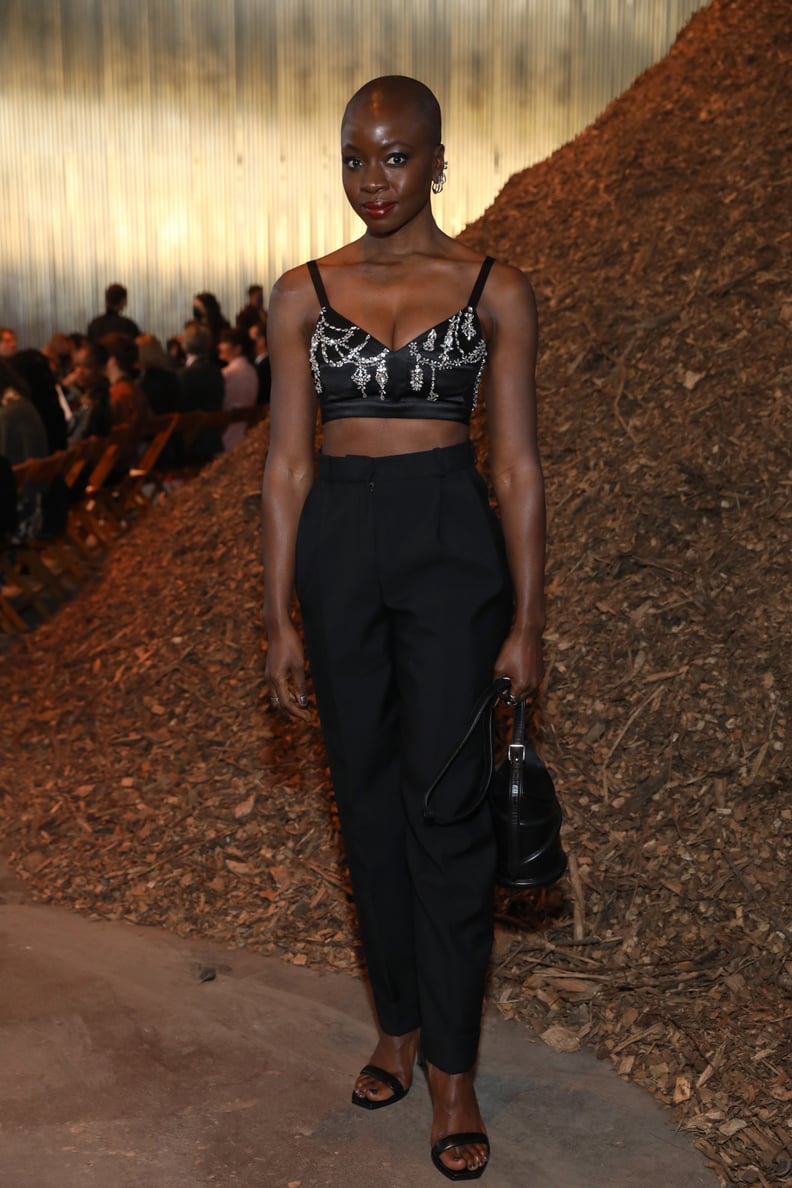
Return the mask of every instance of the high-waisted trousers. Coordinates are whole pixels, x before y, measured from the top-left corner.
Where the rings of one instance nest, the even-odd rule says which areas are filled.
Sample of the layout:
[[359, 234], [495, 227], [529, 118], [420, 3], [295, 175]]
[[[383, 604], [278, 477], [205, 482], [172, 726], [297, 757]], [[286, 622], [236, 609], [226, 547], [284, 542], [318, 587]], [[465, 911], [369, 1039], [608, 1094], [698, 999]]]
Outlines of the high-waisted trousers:
[[[321, 455], [319, 474], [303, 508], [297, 538], [295, 579], [319, 715], [326, 746], [373, 997], [382, 1031], [396, 1036], [421, 1027], [424, 1054], [431, 1063], [449, 1073], [467, 1071], [476, 1059], [485, 979], [492, 941], [495, 850], [488, 807], [452, 825], [425, 824], [422, 813], [424, 794], [462, 735], [477, 697], [492, 680], [494, 660], [512, 622], [512, 591], [502, 533], [468, 443], [424, 452], [380, 457]], [[468, 805], [481, 780], [482, 756], [471, 746], [441, 785], [432, 805], [439, 816], [453, 816]]]

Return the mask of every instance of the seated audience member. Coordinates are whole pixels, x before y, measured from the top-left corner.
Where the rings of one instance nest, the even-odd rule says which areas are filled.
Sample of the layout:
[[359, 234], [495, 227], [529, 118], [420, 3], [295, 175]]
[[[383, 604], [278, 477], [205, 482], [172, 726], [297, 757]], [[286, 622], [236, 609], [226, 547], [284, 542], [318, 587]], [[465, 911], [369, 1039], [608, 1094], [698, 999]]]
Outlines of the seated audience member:
[[[45, 353], [30, 349], [17, 352], [10, 364], [26, 383], [31, 400], [39, 414], [47, 435], [48, 453], [64, 450], [68, 443], [67, 436], [72, 414], [61, 385], [56, 383], [50, 363]], [[47, 485], [24, 495], [39, 501], [40, 521], [36, 521], [36, 532], [46, 536], [56, 535], [64, 530], [71, 500], [70, 492], [63, 475], [57, 474]], [[69, 362], [68, 340], [60, 336], [63, 341], [57, 344], [62, 348], [65, 342]]]
[[0, 540], [15, 537], [18, 531], [19, 523], [17, 505], [17, 484], [13, 470], [7, 458], [0, 454]]
[[[34, 535], [38, 535], [41, 528], [41, 498], [35, 484], [27, 482], [22, 491], [18, 491], [16, 478], [10, 460], [0, 452], [0, 539], [5, 543], [20, 544]], [[2, 576], [0, 572], [0, 585], [3, 585]]]
[[[225, 390], [222, 371], [211, 353], [212, 342], [208, 331], [195, 321], [187, 324], [183, 337], [186, 354], [185, 366], [178, 374], [182, 398], [182, 410], [214, 412], [222, 409]], [[186, 459], [189, 463], [200, 465], [212, 459], [222, 450], [222, 442], [219, 430], [207, 428], [198, 434], [187, 451]]]
[[39, 415], [46, 431], [49, 454], [67, 448], [67, 423], [48, 361], [42, 353], [36, 350], [28, 349], [19, 352], [9, 361], [14, 370], [25, 382], [29, 396]]
[[65, 334], [55, 333], [44, 346], [42, 352], [47, 360], [56, 383], [62, 383], [73, 368], [73, 352], [74, 346], [72, 342]]
[[48, 453], [46, 430], [36, 409], [29, 397], [26, 383], [11, 367], [5, 359], [0, 358], [0, 452], [13, 467], [30, 458], [46, 457]]
[[191, 322], [186, 325], [183, 338], [186, 355], [185, 365], [178, 374], [182, 395], [182, 408], [186, 410], [218, 411], [223, 407], [224, 387], [222, 370], [212, 356], [212, 343], [210, 333], [197, 322]]
[[216, 348], [218, 343], [220, 334], [225, 330], [229, 329], [229, 323], [223, 314], [219, 302], [213, 293], [203, 292], [196, 295], [193, 300], [193, 319], [209, 333], [211, 341], [210, 349]]
[[13, 329], [6, 327], [0, 327], [0, 357], [8, 358], [14, 355], [17, 350], [17, 336]]
[[68, 402], [72, 410], [72, 419], [68, 426], [69, 443], [91, 436], [105, 437], [109, 434], [113, 424], [110, 400], [109, 382], [106, 373], [108, 358], [107, 350], [100, 344], [89, 344], [86, 339], [86, 344], [75, 351], [73, 371], [65, 378]]
[[249, 335], [252, 343], [254, 356], [253, 363], [257, 373], [259, 385], [257, 403], [261, 405], [267, 405], [270, 399], [271, 379], [271, 371], [267, 345], [266, 324], [266, 314], [263, 314], [261, 320], [250, 327]]
[[137, 379], [136, 367], [137, 361], [137, 346], [135, 341], [122, 334], [111, 334], [105, 336], [101, 341], [108, 355], [106, 374], [110, 384], [110, 403], [112, 420], [114, 425], [138, 422], [150, 416], [150, 410], [147, 399]]
[[98, 342], [108, 335], [113, 334], [122, 334], [132, 339], [136, 338], [141, 332], [136, 323], [131, 319], [123, 315], [127, 302], [127, 290], [122, 284], [114, 283], [107, 288], [105, 294], [105, 313], [94, 318], [90, 323], [87, 329], [87, 337], [93, 342]]
[[73, 369], [73, 344], [65, 334], [55, 333], [43, 348], [43, 353], [49, 365], [58, 396], [60, 406], [67, 426], [71, 423], [72, 413], [68, 398], [68, 391], [66, 379]]
[[181, 410], [181, 389], [178, 377], [158, 338], [153, 335], [141, 335], [136, 340], [138, 355], [139, 383], [148, 401], [151, 411], [155, 415], [177, 412]]
[[172, 365], [177, 371], [185, 365], [186, 359], [186, 353], [181, 339], [177, 336], [173, 336], [167, 339], [166, 346], [166, 352]]
[[259, 321], [264, 313], [264, 295], [262, 285], [254, 284], [248, 288], [248, 303], [239, 312], [236, 317], [236, 327], [244, 331], [249, 331], [251, 327]]
[[[226, 365], [223, 371], [224, 391], [223, 408], [227, 410], [253, 406], [257, 403], [259, 385], [256, 370], [250, 362], [246, 353], [249, 348], [249, 337], [237, 329], [229, 329], [221, 333], [218, 345], [218, 353], [221, 359]], [[247, 427], [243, 421], [228, 426], [223, 434], [223, 450], [228, 451], [241, 442], [245, 435]]]

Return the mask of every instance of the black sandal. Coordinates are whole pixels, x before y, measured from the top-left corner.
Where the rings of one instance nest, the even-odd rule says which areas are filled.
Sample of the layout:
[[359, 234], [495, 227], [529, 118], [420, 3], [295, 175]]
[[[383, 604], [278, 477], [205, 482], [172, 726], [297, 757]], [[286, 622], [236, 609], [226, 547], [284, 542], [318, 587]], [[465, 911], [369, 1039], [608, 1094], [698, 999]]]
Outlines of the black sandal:
[[385, 1099], [379, 1100], [370, 1098], [353, 1089], [352, 1098], [352, 1104], [365, 1109], [373, 1110], [389, 1106], [403, 1099], [409, 1091], [409, 1087], [405, 1088], [396, 1076], [377, 1066], [369, 1064], [361, 1068], [361, 1074], [366, 1074], [391, 1089], [393, 1095]]
[[[448, 1179], [454, 1181], [464, 1181], [480, 1178], [488, 1166], [490, 1146], [488, 1136], [481, 1132], [461, 1132], [452, 1134], [438, 1140], [431, 1148], [431, 1158], [436, 1168]], [[483, 1165], [477, 1168], [455, 1171], [450, 1168], [442, 1161], [441, 1156], [452, 1148], [475, 1143], [485, 1145], [487, 1149], [487, 1159]]]

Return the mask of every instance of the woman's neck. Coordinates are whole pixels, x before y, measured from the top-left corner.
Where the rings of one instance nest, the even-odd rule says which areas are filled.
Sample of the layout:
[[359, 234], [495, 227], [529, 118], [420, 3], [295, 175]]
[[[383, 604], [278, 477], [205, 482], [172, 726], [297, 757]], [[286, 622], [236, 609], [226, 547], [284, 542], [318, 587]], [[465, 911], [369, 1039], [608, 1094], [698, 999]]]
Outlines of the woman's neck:
[[444, 254], [447, 245], [453, 242], [437, 225], [429, 208], [409, 223], [404, 225], [392, 233], [380, 235], [368, 228], [356, 245], [361, 248], [363, 259], [367, 261], [380, 261], [397, 260], [415, 256], [427, 256], [432, 257]]

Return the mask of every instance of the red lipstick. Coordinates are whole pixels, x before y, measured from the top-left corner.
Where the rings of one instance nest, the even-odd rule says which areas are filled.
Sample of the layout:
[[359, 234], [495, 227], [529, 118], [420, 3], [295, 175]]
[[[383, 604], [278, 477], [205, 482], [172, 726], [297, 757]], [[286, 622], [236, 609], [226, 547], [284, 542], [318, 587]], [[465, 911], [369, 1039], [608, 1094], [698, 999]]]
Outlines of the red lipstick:
[[378, 203], [367, 203], [363, 204], [363, 208], [369, 217], [378, 219], [384, 217], [389, 214], [396, 204], [391, 202]]

